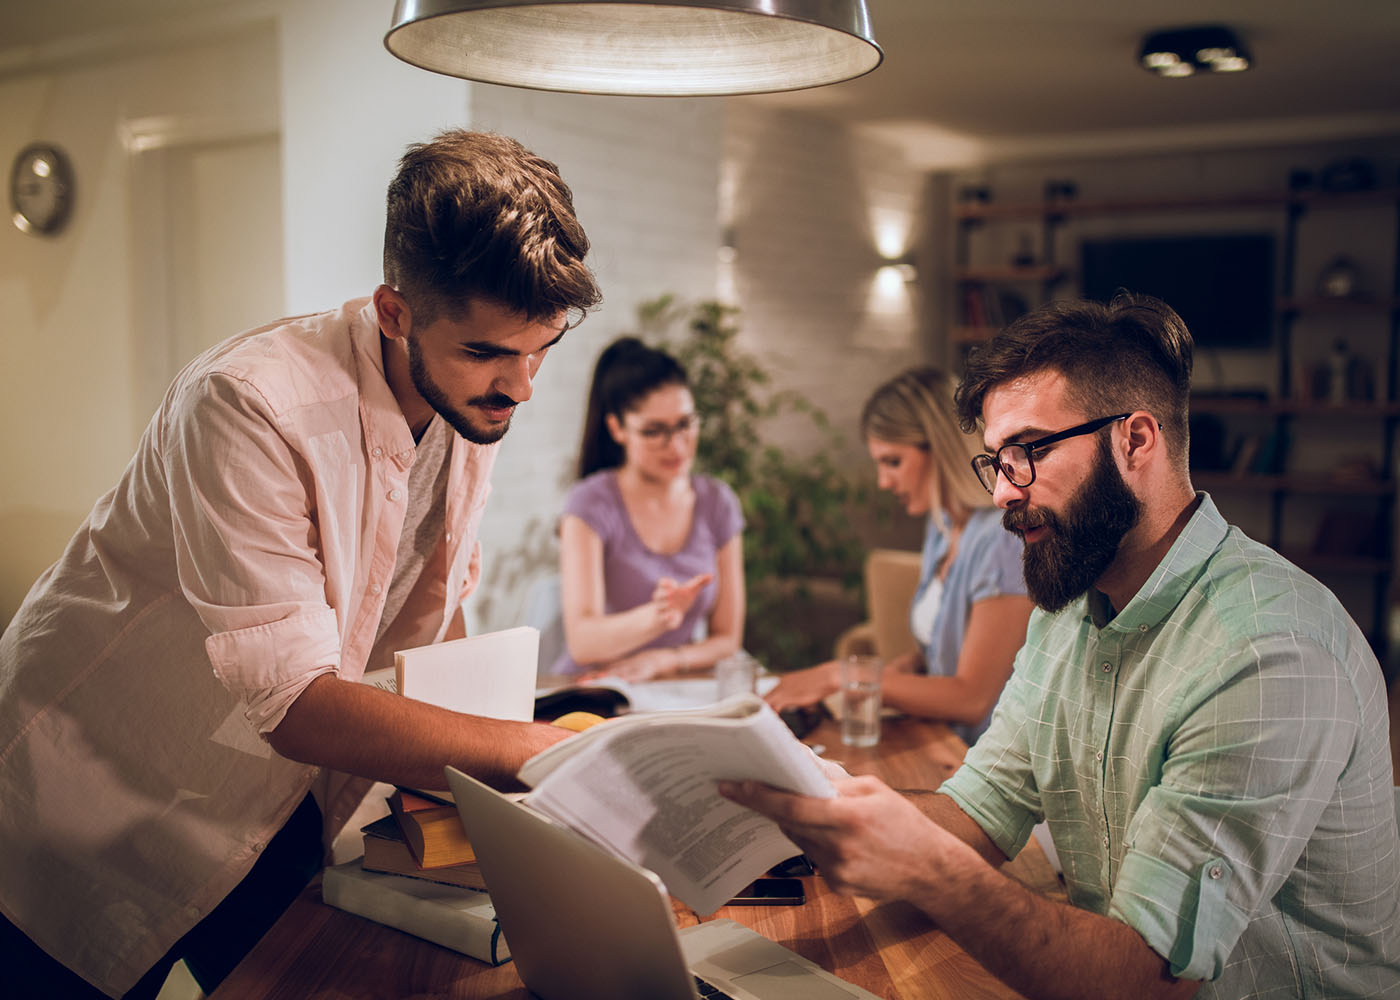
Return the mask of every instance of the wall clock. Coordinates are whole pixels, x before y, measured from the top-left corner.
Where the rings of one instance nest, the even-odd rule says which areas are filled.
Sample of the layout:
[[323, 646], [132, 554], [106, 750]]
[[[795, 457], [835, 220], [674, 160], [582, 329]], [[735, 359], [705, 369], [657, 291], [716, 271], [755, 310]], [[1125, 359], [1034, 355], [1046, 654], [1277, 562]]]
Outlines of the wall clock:
[[65, 154], [55, 146], [42, 143], [27, 145], [16, 157], [10, 174], [10, 195], [13, 223], [22, 231], [35, 234], [54, 234], [61, 230], [68, 218], [72, 207], [74, 187], [71, 167]]

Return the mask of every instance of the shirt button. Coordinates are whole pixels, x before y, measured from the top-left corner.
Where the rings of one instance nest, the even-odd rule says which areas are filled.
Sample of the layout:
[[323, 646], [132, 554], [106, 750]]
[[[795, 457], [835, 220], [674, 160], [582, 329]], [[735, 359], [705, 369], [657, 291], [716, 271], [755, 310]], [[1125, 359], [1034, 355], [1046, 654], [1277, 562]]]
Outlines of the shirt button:
[[1103, 759], [1103, 752], [1096, 752], [1095, 756], [1096, 760], [1101, 762]]
[[1208, 876], [1213, 880], [1218, 880], [1224, 875], [1223, 867], [1217, 864], [1210, 867], [1207, 872]]
[[445, 538], [448, 543], [452, 542], [454, 537], [453, 533], [449, 531], [445, 533]]
[[375, 458], [382, 458], [384, 453], [382, 447], [375, 447], [372, 451], [372, 456]]
[[253, 853], [261, 853], [264, 849], [266, 845], [261, 842], [256, 842], [250, 846]]
[[371, 594], [377, 595], [381, 593], [383, 589], [381, 584], [375, 582], [370, 584], [368, 589]]
[[397, 502], [402, 498], [402, 491], [398, 489], [392, 489], [388, 494], [389, 500]]
[[1106, 835], [1102, 841], [1103, 847], [1107, 849], [1110, 845], [1110, 840]]
[[1102, 670], [1106, 673], [1111, 672], [1112, 666], [1110, 662], [1104, 662], [1102, 665]]

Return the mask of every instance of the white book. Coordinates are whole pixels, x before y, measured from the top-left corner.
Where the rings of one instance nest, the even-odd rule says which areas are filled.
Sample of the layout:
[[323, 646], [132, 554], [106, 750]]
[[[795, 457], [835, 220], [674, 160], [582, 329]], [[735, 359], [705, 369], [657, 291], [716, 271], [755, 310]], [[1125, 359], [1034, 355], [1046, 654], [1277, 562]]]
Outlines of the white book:
[[553, 746], [527, 761], [517, 775], [531, 789], [526, 804], [635, 864], [655, 872], [671, 894], [706, 916], [775, 864], [801, 852], [770, 820], [717, 794], [716, 781], [752, 779], [806, 795], [830, 797], [836, 793], [815, 755], [799, 741], [765, 702], [753, 694], [741, 694], [703, 709], [627, 716], [601, 723]]
[[360, 859], [328, 868], [323, 872], [322, 896], [325, 903], [400, 930], [494, 965], [509, 961], [510, 952], [496, 919], [495, 908], [486, 892], [419, 879], [363, 870]]
[[395, 655], [395, 686], [402, 695], [463, 713], [513, 721], [533, 720], [539, 634], [537, 628], [522, 626], [399, 651]]

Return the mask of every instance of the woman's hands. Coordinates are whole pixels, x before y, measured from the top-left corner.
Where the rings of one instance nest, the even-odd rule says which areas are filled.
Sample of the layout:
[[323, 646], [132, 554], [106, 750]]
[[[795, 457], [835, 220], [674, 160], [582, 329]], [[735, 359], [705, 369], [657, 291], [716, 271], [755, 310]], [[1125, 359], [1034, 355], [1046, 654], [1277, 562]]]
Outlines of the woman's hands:
[[704, 587], [714, 579], [714, 573], [698, 574], [682, 584], [664, 576], [659, 580], [652, 594], [650, 605], [658, 623], [662, 625], [662, 633], [678, 627]]
[[791, 707], [803, 707], [814, 704], [839, 690], [840, 686], [840, 661], [832, 660], [814, 667], [784, 674], [777, 685], [765, 696], [765, 700], [776, 712]]

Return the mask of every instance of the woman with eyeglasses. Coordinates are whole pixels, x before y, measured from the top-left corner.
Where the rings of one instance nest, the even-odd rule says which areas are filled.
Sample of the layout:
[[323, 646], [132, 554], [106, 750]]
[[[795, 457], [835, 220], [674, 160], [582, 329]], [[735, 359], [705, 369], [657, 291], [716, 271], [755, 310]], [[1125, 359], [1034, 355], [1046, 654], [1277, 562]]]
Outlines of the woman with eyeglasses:
[[717, 479], [692, 473], [700, 425], [684, 368], [674, 357], [627, 336], [609, 345], [599, 357], [591, 383], [578, 466], [579, 480], [569, 492], [560, 524], [562, 608], [566, 647], [552, 674], [605, 674], [635, 681], [700, 672], [739, 649], [745, 624], [740, 504], [730, 488]]
[[[1031, 608], [1022, 571], [1022, 541], [1002, 527], [999, 513], [969, 462], [981, 449], [978, 440], [961, 432], [953, 404], [954, 380], [937, 369], [916, 366], [878, 387], [864, 406], [860, 425], [876, 467], [878, 487], [892, 493], [910, 515], [928, 517], [919, 582], [910, 611], [910, 625], [919, 648], [887, 663], [882, 680], [884, 704], [906, 713], [948, 721], [970, 745], [980, 734], [1010, 674], [1014, 655], [1023, 643]], [[786, 675], [766, 698], [775, 709], [816, 703], [839, 688], [839, 663], [834, 661]]]

